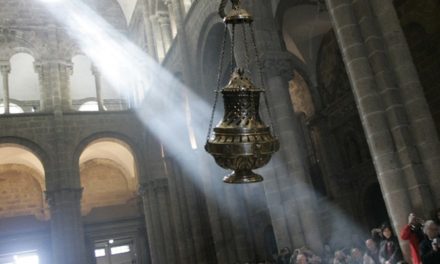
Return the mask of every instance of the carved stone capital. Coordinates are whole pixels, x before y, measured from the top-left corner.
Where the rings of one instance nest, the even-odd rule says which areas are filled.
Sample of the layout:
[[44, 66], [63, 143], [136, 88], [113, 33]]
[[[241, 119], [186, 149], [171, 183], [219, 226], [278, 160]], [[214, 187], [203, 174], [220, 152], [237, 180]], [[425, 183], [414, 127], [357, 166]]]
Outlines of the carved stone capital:
[[11, 70], [10, 63], [9, 61], [0, 61], [0, 73], [4, 76], [10, 73]]
[[160, 191], [167, 190], [168, 188], [168, 179], [166, 178], [156, 178], [143, 183], [139, 185], [138, 193], [140, 196], [144, 196], [148, 194], [149, 192], [154, 191]]
[[157, 20], [160, 26], [170, 25], [170, 18], [168, 12], [158, 12], [157, 15]]
[[45, 196], [46, 200], [50, 206], [51, 207], [53, 207], [59, 205], [63, 205], [67, 203], [77, 203], [79, 204], [81, 200], [83, 191], [83, 188], [63, 188], [57, 190], [45, 191]]

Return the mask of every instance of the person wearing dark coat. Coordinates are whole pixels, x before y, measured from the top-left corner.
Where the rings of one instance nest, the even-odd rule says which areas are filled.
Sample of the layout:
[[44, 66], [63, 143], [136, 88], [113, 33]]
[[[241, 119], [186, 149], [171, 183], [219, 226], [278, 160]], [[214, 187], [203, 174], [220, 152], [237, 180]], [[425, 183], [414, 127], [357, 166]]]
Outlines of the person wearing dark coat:
[[379, 256], [379, 260], [381, 264], [397, 264], [398, 262], [403, 260], [403, 258], [399, 245], [398, 241], [395, 235], [394, 235], [390, 225], [386, 224], [385, 224], [381, 227], [383, 239], [380, 244]]
[[433, 220], [429, 220], [425, 222], [424, 228], [424, 232], [426, 236], [424, 240], [420, 244], [420, 251], [421, 259], [423, 264], [440, 264], [440, 240], [438, 228], [437, 224]]

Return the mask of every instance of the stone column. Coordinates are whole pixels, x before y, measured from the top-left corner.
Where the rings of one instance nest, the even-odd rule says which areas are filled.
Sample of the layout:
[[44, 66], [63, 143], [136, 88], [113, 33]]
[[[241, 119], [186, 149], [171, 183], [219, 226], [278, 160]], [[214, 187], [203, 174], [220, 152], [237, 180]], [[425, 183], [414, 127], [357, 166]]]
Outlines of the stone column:
[[160, 62], [164, 59], [166, 52], [164, 48], [164, 42], [160, 26], [158, 20], [159, 20], [158, 15], [151, 15], [150, 18], [154, 36], [155, 47], [157, 54], [157, 58]]
[[72, 65], [67, 61], [55, 59], [46, 59], [34, 62], [35, 71], [38, 73], [40, 85], [40, 101], [42, 110], [49, 112], [55, 112], [59, 114], [63, 112], [63, 110], [70, 110], [71, 100], [70, 100], [69, 77], [71, 73]]
[[170, 213], [172, 205], [170, 203], [168, 184], [168, 181], [165, 177], [160, 179], [156, 179], [154, 185], [154, 189], [157, 199], [159, 208], [159, 212], [162, 229], [163, 238], [166, 257], [166, 263], [178, 263], [177, 247], [175, 234], [173, 226], [171, 224], [173, 217]]
[[84, 233], [81, 217], [80, 205], [82, 189], [69, 189], [65, 188], [46, 192], [46, 198], [50, 206], [51, 216], [51, 231], [52, 243], [53, 263], [77, 264], [82, 263], [86, 263], [86, 255]]
[[165, 50], [165, 54], [167, 53], [172, 43], [172, 34], [170, 20], [168, 12], [159, 12], [158, 15], [158, 22], [159, 24], [162, 37], [164, 52]]
[[163, 161], [168, 171], [170, 199], [172, 206], [172, 211], [174, 218], [174, 224], [176, 228], [176, 234], [178, 242], [178, 249], [181, 263], [197, 263], [197, 254], [192, 240], [193, 236], [191, 232], [191, 224], [187, 204], [188, 198], [187, 200], [183, 191], [184, 187], [184, 181], [176, 163], [167, 157]]
[[182, 19], [177, 18], [173, 15], [177, 14], [174, 12], [173, 3], [171, 0], [164, 0], [165, 5], [167, 6], [170, 19], [171, 29], [172, 34], [172, 38], [174, 38], [177, 34], [177, 24], [176, 26], [177, 21], [179, 21]]
[[4, 112], [5, 114], [9, 114], [10, 112], [10, 107], [9, 88], [9, 75], [11, 68], [10, 69], [10, 64], [7, 60], [7, 62], [1, 62], [0, 65], [0, 71], [2, 76], [3, 84], [3, 98]]
[[411, 202], [404, 179], [401, 163], [397, 154], [395, 142], [392, 136], [382, 100], [382, 95], [378, 93], [377, 84], [370, 63], [368, 59], [369, 55], [365, 46], [359, 26], [356, 20], [352, 5], [350, 0], [326, 0], [330, 16], [343, 56], [362, 123], [381, 187], [389, 215], [396, 230], [401, 230], [402, 226], [406, 223], [408, 214], [412, 211]]
[[105, 111], [102, 98], [101, 79], [101, 74], [97, 67], [93, 65], [91, 71], [92, 69], [92, 73], [94, 76], [95, 81], [96, 97], [97, 102], [99, 111]]
[[399, 87], [392, 70], [393, 66], [386, 55], [385, 43], [375, 21], [376, 17], [372, 13], [369, 1], [364, 0], [360, 0], [353, 4], [354, 13], [359, 23], [360, 31], [365, 42], [365, 47], [376, 82], [377, 87], [385, 107], [384, 112], [388, 120], [392, 137], [396, 143], [396, 151], [401, 163], [407, 186], [408, 192], [412, 202], [413, 208], [418, 214], [428, 214], [434, 207], [430, 188], [428, 180], [417, 150], [414, 143], [415, 139], [410, 128], [411, 123], [400, 94]]
[[378, 26], [383, 37], [391, 69], [392, 69], [402, 97], [405, 109], [408, 116], [409, 126], [413, 136], [415, 145], [417, 148], [424, 166], [424, 169], [428, 177], [432, 193], [435, 199], [435, 205], [440, 207], [440, 180], [439, 176], [440, 172], [440, 147], [438, 134], [431, 114], [414, 64], [407, 43], [394, 7], [392, 1], [388, 0], [381, 1], [373, 0], [371, 4], [378, 22]]
[[158, 228], [155, 226], [156, 222], [152, 220], [154, 219], [152, 204], [154, 202], [150, 199], [153, 187], [151, 183], [143, 183], [139, 189], [139, 193], [142, 198], [146, 225], [148, 238], [149, 252], [151, 263], [160, 263], [161, 254], [159, 246], [160, 242], [156, 242], [160, 240], [157, 233]]
[[47, 63], [43, 61], [35, 61], [34, 63], [34, 67], [35, 71], [38, 75], [39, 82], [40, 98], [40, 111], [44, 112], [48, 112], [52, 111], [53, 107], [53, 105], [50, 88], [49, 85], [49, 76], [50, 70]]
[[[268, 201], [271, 214], [276, 212], [273, 203], [282, 204], [285, 216], [285, 220], [283, 220], [281, 215], [277, 212], [278, 217], [274, 215], [276, 221], [282, 221], [274, 225], [276, 235], [280, 235], [279, 229], [283, 221], [286, 222], [294, 247], [305, 245], [308, 246], [317, 252], [322, 252], [322, 244], [316, 198], [311, 181], [309, 171], [309, 166], [307, 160], [307, 153], [304, 136], [301, 130], [301, 125], [294, 111], [289, 95], [289, 86], [288, 82], [292, 79], [293, 69], [292, 64], [287, 53], [281, 52], [272, 52], [266, 54], [264, 63], [267, 77], [267, 83], [268, 97], [274, 121], [275, 131], [278, 135], [280, 140], [281, 146], [280, 152], [274, 156], [273, 165], [275, 167], [277, 178], [277, 183], [273, 181], [267, 191]], [[268, 192], [273, 192], [274, 188], [279, 190], [279, 196]], [[267, 120], [268, 125], [271, 123]]]
[[143, 16], [144, 24], [146, 35], [146, 47], [147, 51], [149, 55], [156, 59], [157, 59], [157, 54], [155, 46], [155, 41], [154, 37], [153, 28], [150, 17], [151, 17], [151, 13], [150, 11], [151, 9], [148, 0], [144, 0], [143, 3], [144, 4], [142, 12], [143, 12]]

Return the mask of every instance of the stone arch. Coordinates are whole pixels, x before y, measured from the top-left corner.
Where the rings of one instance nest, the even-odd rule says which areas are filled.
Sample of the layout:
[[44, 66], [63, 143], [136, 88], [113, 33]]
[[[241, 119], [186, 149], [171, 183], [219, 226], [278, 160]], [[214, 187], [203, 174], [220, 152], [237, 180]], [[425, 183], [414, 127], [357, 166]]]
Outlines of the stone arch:
[[331, 27], [331, 24], [327, 13], [320, 3], [316, 1], [304, 0], [281, 0], [275, 8], [275, 21], [279, 31], [279, 35], [285, 51], [292, 55], [290, 57], [296, 71], [300, 72], [302, 77], [308, 81], [309, 89], [316, 107], [319, 108], [321, 102], [317, 88], [317, 63], [319, 59], [319, 49], [322, 38]]
[[44, 198], [44, 192], [46, 188], [45, 170], [42, 160], [32, 151], [28, 148], [20, 144], [11, 143], [12, 140], [5, 140], [5, 138], [0, 138], [3, 143], [0, 143], [0, 209], [0, 218], [9, 218], [25, 216], [34, 216], [40, 220], [47, 220], [49, 216], [48, 206]]
[[84, 189], [83, 193], [82, 208], [83, 215], [87, 215], [93, 208], [121, 205], [134, 201], [137, 195], [137, 190], [139, 182], [138, 171], [138, 164], [135, 153], [129, 143], [121, 139], [121, 136], [109, 136], [109, 132], [105, 136], [101, 132], [100, 135], [93, 135], [89, 137], [81, 143], [75, 154], [75, 158], [79, 172], [81, 183]]
[[14, 145], [19, 146], [30, 152], [38, 158], [42, 164], [44, 171], [47, 177], [47, 173], [51, 170], [51, 161], [50, 157], [45, 150], [36, 143], [28, 139], [20, 137], [12, 137], [6, 136], [4, 137], [0, 137], [0, 146], [3, 145]]
[[[211, 68], [217, 72], [218, 68], [218, 63], [220, 52], [221, 45], [225, 26], [219, 18], [217, 13], [211, 13], [206, 17], [205, 21], [202, 26], [201, 31], [197, 45], [197, 49], [201, 55], [196, 65], [200, 65], [198, 71], [202, 77], [201, 83], [203, 83], [202, 87], [206, 87], [204, 75], [205, 73], [207, 61], [211, 61], [209, 62], [212, 63]], [[230, 60], [227, 54], [231, 51], [227, 50], [225, 57], [226, 60]], [[207, 57], [208, 53], [212, 53], [209, 59]], [[216, 44], [213, 48], [212, 44]]]
[[130, 150], [133, 155], [135, 163], [135, 168], [137, 176], [143, 175], [144, 171], [141, 165], [143, 160], [143, 156], [141, 151], [138, 146], [130, 137], [121, 133], [116, 132], [112, 131], [102, 131], [95, 133], [91, 134], [83, 138], [77, 146], [74, 152], [72, 164], [73, 164], [73, 167], [78, 167], [80, 157], [83, 152], [92, 142], [108, 138], [113, 139], [124, 145]]
[[12, 30], [7, 30], [2, 34], [4, 35], [0, 34], [0, 58], [8, 60], [17, 53], [25, 53], [30, 55], [36, 60], [40, 59], [40, 49], [36, 47], [33, 43], [38, 43], [34, 36], [27, 35], [25, 32]]
[[80, 164], [81, 184], [83, 188], [82, 203], [82, 214], [86, 215], [94, 208], [118, 205], [125, 205], [136, 198], [136, 185], [126, 169], [115, 161], [108, 159], [97, 158]]
[[[202, 84], [206, 89], [211, 91], [215, 89], [219, 63], [220, 63], [219, 58], [223, 41], [225, 26], [223, 23], [215, 23], [209, 27], [201, 48], [201, 53], [202, 53], [200, 66], [202, 66], [201, 71], [201, 76], [203, 76]], [[229, 77], [228, 69], [231, 70], [230, 67], [231, 61], [230, 48], [231, 42], [229, 38], [229, 30], [226, 41], [225, 50], [223, 68], [223, 72], [222, 81]], [[210, 88], [213, 84], [215, 86], [210, 89], [208, 89], [208, 85]]]

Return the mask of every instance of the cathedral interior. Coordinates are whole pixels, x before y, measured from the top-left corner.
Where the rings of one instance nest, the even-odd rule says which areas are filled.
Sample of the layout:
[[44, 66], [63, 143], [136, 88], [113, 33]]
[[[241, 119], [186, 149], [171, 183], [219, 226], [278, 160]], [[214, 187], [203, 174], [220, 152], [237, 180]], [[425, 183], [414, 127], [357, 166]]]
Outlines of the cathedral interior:
[[[349, 248], [370, 236], [370, 231], [387, 221], [397, 235], [407, 223], [412, 212], [424, 220], [432, 219], [431, 212], [440, 206], [440, 2], [435, 0], [247, 0], [226, 2], [225, 13], [231, 12], [237, 2], [253, 16], [248, 36], [244, 26], [226, 23], [219, 14], [219, 0], [0, 0], [0, 264], [214, 264], [301, 263], [280, 261], [280, 252], [306, 248], [320, 256], [322, 261], [305, 263], [326, 263], [325, 255], [331, 250]], [[228, 171], [218, 165], [205, 147], [211, 128], [221, 122], [226, 106], [217, 88], [227, 85], [235, 68], [244, 64], [249, 67], [249, 76], [257, 86], [265, 86], [266, 105], [261, 97], [261, 120], [270, 125], [279, 143], [279, 149], [265, 166], [256, 170], [265, 180], [259, 183], [229, 184], [221, 181]], [[408, 242], [398, 237], [404, 260], [412, 264]]]

